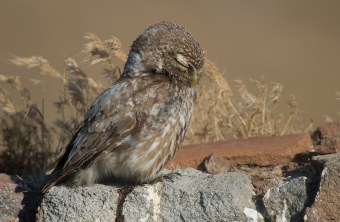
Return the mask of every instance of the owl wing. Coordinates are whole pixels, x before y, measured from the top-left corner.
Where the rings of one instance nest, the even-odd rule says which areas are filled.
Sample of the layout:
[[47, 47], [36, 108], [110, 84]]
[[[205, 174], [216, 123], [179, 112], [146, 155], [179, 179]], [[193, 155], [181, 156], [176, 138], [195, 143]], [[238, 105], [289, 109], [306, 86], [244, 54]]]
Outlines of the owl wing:
[[[138, 125], [138, 108], [134, 102], [141, 104], [137, 100], [135, 91], [142, 91], [144, 87], [149, 89], [155, 84], [159, 85], [162, 81], [153, 81], [150, 79], [149, 84], [145, 84], [148, 82], [145, 78], [143, 80], [136, 78], [126, 78], [119, 81], [99, 95], [87, 113], [83, 122], [77, 132], [73, 137], [64, 152], [60, 157], [53, 171], [48, 177], [43, 186], [42, 191], [46, 191], [52, 186], [61, 182], [65, 178], [80, 169], [85, 169], [90, 166], [105, 151], [111, 151], [115, 149], [123, 139], [130, 135], [135, 130]], [[155, 98], [148, 96], [144, 104], [149, 104]]]
[[127, 116], [118, 116], [115, 113], [113, 118], [111, 111], [104, 111], [98, 116], [97, 116], [90, 121], [85, 122], [74, 136], [67, 147], [66, 151], [60, 159], [54, 170], [61, 170], [64, 175], [70, 174], [79, 169], [85, 169], [93, 163], [97, 158], [100, 155], [110, 147], [113, 147], [127, 135], [136, 127], [137, 123], [136, 115], [132, 113], [123, 113]]

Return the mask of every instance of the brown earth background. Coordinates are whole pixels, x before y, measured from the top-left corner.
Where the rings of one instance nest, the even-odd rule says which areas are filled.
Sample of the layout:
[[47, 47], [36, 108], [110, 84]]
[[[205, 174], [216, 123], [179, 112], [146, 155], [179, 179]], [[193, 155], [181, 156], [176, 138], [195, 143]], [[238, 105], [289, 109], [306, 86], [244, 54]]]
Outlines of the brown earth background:
[[[318, 125], [324, 124], [325, 114], [336, 120], [338, 111], [340, 111], [340, 102], [336, 100], [336, 91], [340, 91], [340, 1], [202, 1], [88, 1], [33, 1], [5, 0], [0, 2], [0, 74], [20, 75], [27, 79], [38, 78], [38, 71], [16, 67], [7, 61], [14, 55], [21, 56], [44, 56], [59, 71], [63, 71], [63, 60], [67, 57], [77, 57], [84, 41], [83, 36], [86, 32], [92, 32], [104, 39], [114, 35], [121, 39], [127, 52], [132, 41], [148, 26], [163, 20], [176, 22], [188, 28], [206, 50], [207, 56], [223, 70], [226, 78], [231, 85], [233, 80], [239, 78], [246, 80], [251, 77], [257, 79], [264, 74], [269, 81], [284, 83], [284, 99], [292, 93], [297, 96], [300, 109], [305, 110]], [[60, 88], [51, 77], [47, 77], [47, 93], [49, 98], [45, 105], [47, 120], [53, 119], [54, 102]], [[86, 65], [85, 70], [96, 78], [103, 78], [96, 68]], [[26, 80], [26, 83], [33, 90], [35, 98], [39, 98], [41, 88]]]

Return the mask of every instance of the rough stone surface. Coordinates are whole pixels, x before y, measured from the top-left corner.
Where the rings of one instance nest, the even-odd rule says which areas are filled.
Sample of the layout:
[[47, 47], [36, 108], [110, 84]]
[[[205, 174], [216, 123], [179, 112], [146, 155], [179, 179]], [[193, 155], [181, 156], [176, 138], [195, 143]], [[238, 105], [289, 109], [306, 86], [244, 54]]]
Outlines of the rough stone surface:
[[192, 145], [185, 146], [179, 149], [179, 150], [169, 164], [168, 163], [167, 169], [173, 169], [190, 167], [198, 169], [197, 168], [207, 156], [213, 154], [224, 158], [229, 161], [231, 165], [240, 164], [254, 164], [259, 166], [278, 165], [287, 163], [293, 159], [297, 153], [303, 153], [312, 149], [312, 141], [309, 134], [294, 134], [294, 135], [253, 138], [244, 139], [238, 140], [224, 141], [212, 143]]
[[322, 139], [314, 146], [314, 148], [315, 152], [321, 154], [330, 154], [335, 153], [340, 151], [340, 137], [326, 137]]
[[340, 221], [340, 191], [340, 153], [314, 157], [313, 160], [324, 164], [324, 168], [322, 172], [319, 190], [314, 203], [311, 208], [307, 209], [306, 217], [306, 221]]
[[23, 198], [23, 194], [21, 193], [17, 193], [16, 190], [16, 185], [11, 179], [11, 177], [5, 174], [0, 174], [0, 222], [11, 221], [15, 221], [18, 216], [18, 215], [22, 208], [21, 203], [21, 202]]
[[35, 221], [35, 216], [37, 207], [40, 203], [42, 196], [40, 192], [31, 192], [23, 191], [23, 187], [19, 184], [23, 179], [16, 176], [12, 176], [4, 174], [0, 174], [0, 222], [25, 221]]
[[158, 221], [158, 216], [160, 212], [160, 188], [162, 187], [161, 183], [155, 183], [157, 184], [140, 186], [135, 187], [131, 193], [126, 196], [123, 206], [122, 215], [124, 217], [124, 221]]
[[323, 126], [317, 128], [317, 130], [313, 132], [312, 136], [314, 144], [314, 151], [320, 154], [328, 154], [335, 153], [340, 151], [340, 123], [330, 123]]
[[63, 187], [54, 187], [44, 196], [41, 207], [38, 213], [38, 221], [115, 221], [118, 215], [117, 221], [211, 221], [261, 221], [261, 215], [257, 213], [254, 203], [252, 201], [253, 189], [250, 179], [246, 174], [236, 173], [230, 173], [214, 175], [206, 174], [193, 169], [185, 169], [172, 172], [171, 180], [166, 179], [162, 182], [137, 186], [127, 192], [124, 198], [119, 198], [119, 189], [112, 186], [96, 185], [95, 186], [72, 189]]
[[263, 199], [264, 206], [269, 217], [270, 221], [275, 221], [279, 222], [288, 221], [302, 221], [304, 213], [304, 208], [307, 201], [306, 180], [308, 179], [305, 177], [298, 177], [285, 182], [281, 185], [277, 187], [270, 188], [266, 193]]
[[213, 154], [205, 158], [201, 165], [198, 168], [199, 170], [212, 174], [224, 173], [228, 172], [231, 168], [231, 163], [230, 165], [229, 161], [222, 157]]
[[185, 169], [176, 171], [181, 175], [173, 177], [173, 181], [167, 181], [153, 185], [149, 185], [136, 187], [132, 193], [128, 195], [125, 201], [123, 213], [126, 221], [260, 221], [260, 215], [256, 212], [255, 207], [252, 201], [253, 189], [250, 179], [247, 175], [239, 173], [230, 173], [215, 175], [211, 175], [200, 172], [193, 169]]
[[340, 137], [340, 122], [331, 122], [333, 123], [324, 124], [326, 125], [317, 128], [315, 132], [314, 131], [312, 136], [314, 140], [316, 140], [327, 137]]
[[52, 187], [50, 191], [45, 194], [42, 201], [41, 206], [38, 210], [37, 219], [38, 222], [73, 221], [114, 221], [116, 217], [116, 208], [118, 200], [118, 189], [112, 186], [99, 185], [98, 184], [90, 187], [69, 188], [63, 187]]

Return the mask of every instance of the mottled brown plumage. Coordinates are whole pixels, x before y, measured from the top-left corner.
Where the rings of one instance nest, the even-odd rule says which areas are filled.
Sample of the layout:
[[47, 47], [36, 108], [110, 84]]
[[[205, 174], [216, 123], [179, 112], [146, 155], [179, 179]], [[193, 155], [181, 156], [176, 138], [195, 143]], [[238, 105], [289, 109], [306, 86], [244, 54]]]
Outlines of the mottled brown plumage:
[[52, 185], [63, 184], [71, 186], [80, 186], [113, 179], [135, 183], [143, 183], [153, 181], [159, 172], [173, 156], [183, 140], [192, 116], [196, 94], [194, 86], [202, 70], [204, 59], [203, 52], [198, 43], [185, 28], [173, 23], [161, 22], [146, 29], [134, 42], [131, 48], [123, 74], [119, 80], [99, 95], [87, 113], [78, 131], [73, 137], [58, 161], [52, 173], [48, 175], [42, 191], [47, 191]]

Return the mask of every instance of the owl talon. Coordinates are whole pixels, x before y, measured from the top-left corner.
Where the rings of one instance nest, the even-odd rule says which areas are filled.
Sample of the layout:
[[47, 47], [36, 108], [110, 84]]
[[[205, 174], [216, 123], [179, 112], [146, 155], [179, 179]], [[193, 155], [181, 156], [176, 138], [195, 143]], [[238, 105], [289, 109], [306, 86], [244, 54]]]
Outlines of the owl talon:
[[181, 176], [182, 175], [178, 172], [172, 172], [168, 173], [159, 175], [153, 182], [155, 183], [160, 182], [162, 182], [169, 181], [174, 182], [177, 177]]
[[177, 178], [182, 175], [178, 172], [172, 172], [170, 173], [165, 175], [162, 177], [166, 180], [170, 180], [168, 181], [174, 182], [176, 178]]

